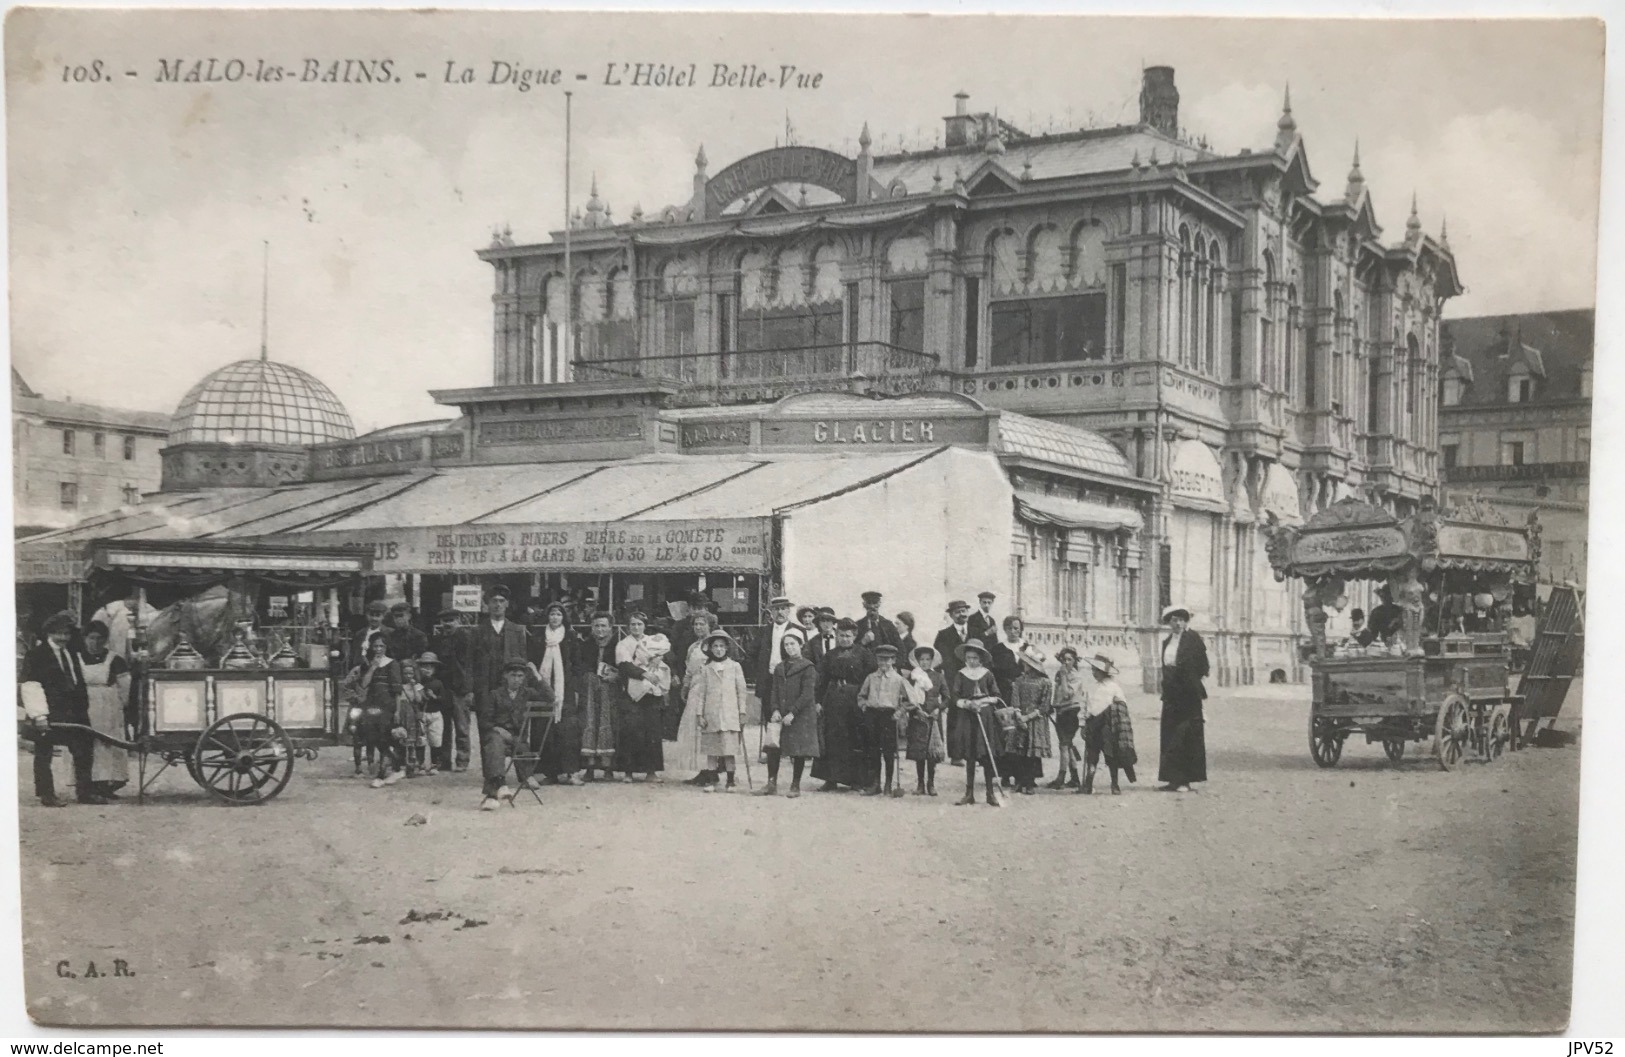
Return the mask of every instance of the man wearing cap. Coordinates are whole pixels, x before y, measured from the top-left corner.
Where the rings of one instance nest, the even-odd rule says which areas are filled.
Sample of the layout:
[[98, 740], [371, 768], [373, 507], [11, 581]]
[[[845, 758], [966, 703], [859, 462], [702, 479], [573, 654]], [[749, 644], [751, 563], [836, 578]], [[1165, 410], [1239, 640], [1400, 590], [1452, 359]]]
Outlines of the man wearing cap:
[[370, 649], [372, 639], [382, 636], [387, 638], [390, 629], [386, 627], [385, 622], [390, 610], [388, 604], [381, 600], [375, 600], [367, 604], [365, 612], [367, 624], [352, 640], [351, 666], [365, 665], [371, 654]]
[[76, 623], [72, 614], [64, 611], [49, 618], [43, 628], [44, 640], [25, 654], [19, 674], [19, 688], [25, 715], [36, 735], [34, 742], [34, 792], [44, 807], [67, 806], [56, 795], [51, 765], [56, 745], [66, 746], [73, 761], [77, 801], [89, 804], [105, 804], [110, 801], [94, 793], [92, 782], [94, 742], [88, 730], [51, 728], [52, 723], [90, 725], [88, 689], [80, 662], [69, 642]]
[[[953, 600], [948, 607], [950, 624], [938, 632], [932, 645], [941, 659], [944, 681], [952, 686], [953, 678], [962, 666], [959, 650], [966, 642], [977, 637], [970, 633], [968, 620], [971, 609], [969, 603], [963, 600]], [[955, 734], [961, 721], [961, 709], [949, 708], [947, 714], [947, 741], [950, 749], [957, 744]], [[956, 766], [961, 765], [963, 761], [950, 753], [950, 763]]]
[[412, 608], [403, 601], [391, 607], [389, 614], [390, 627], [385, 632], [390, 658], [396, 660], [408, 660], [416, 658], [428, 649], [428, 637], [411, 623]]
[[[487, 702], [491, 694], [504, 684], [504, 668], [513, 661], [526, 661], [528, 632], [524, 626], [508, 618], [510, 591], [500, 583], [487, 593], [487, 614], [474, 631], [471, 642], [473, 703], [475, 716], [482, 719], [487, 712]], [[483, 749], [486, 742], [484, 729], [482, 726], [477, 737]]]
[[[765, 727], [776, 708], [772, 699], [773, 675], [782, 662], [782, 642], [786, 634], [800, 629], [791, 622], [792, 602], [788, 597], [778, 596], [770, 601], [771, 622], [757, 641], [749, 672], [760, 704], [760, 721]], [[780, 751], [777, 746], [764, 748], [764, 753], [770, 772], [777, 774]], [[771, 782], [762, 792], [773, 787]]]
[[972, 637], [978, 639], [991, 648], [1000, 641], [1000, 622], [993, 612], [993, 605], [997, 598], [993, 591], [982, 591], [977, 595], [979, 609], [969, 617], [968, 626]]
[[901, 646], [901, 638], [894, 623], [880, 614], [882, 598], [881, 592], [867, 591], [862, 593], [861, 599], [865, 615], [857, 621], [857, 644], [872, 652], [880, 645], [887, 645], [898, 651]]
[[1195, 792], [1192, 783], [1206, 781], [1205, 744], [1203, 701], [1207, 695], [1202, 681], [1209, 673], [1209, 663], [1204, 643], [1199, 635], [1189, 628], [1190, 611], [1182, 606], [1171, 606], [1163, 611], [1162, 622], [1170, 628], [1161, 645], [1161, 752], [1158, 780], [1164, 783], [1162, 791]]
[[[514, 795], [504, 784], [507, 758], [514, 750], [519, 734], [524, 728], [526, 713], [535, 706], [551, 706], [553, 702], [551, 691], [547, 686], [530, 678], [530, 666], [520, 659], [506, 662], [501, 669], [502, 683], [487, 695], [480, 717], [483, 784], [482, 810], [496, 810], [499, 800]], [[516, 778], [522, 785], [529, 781], [532, 768], [529, 763], [518, 763], [515, 768]], [[546, 718], [536, 718], [532, 724], [546, 723]]]
[[823, 657], [833, 651], [837, 646], [836, 631], [838, 619], [834, 610], [829, 607], [817, 607], [815, 619], [815, 628], [809, 630], [810, 637], [806, 650], [806, 657], [817, 666]]
[[432, 650], [440, 661], [440, 676], [448, 698], [446, 710], [447, 727], [442, 747], [442, 768], [451, 771], [466, 771], [471, 757], [470, 732], [470, 713], [472, 704], [471, 647], [469, 630], [460, 625], [457, 610], [447, 609], [440, 612], [431, 641]]

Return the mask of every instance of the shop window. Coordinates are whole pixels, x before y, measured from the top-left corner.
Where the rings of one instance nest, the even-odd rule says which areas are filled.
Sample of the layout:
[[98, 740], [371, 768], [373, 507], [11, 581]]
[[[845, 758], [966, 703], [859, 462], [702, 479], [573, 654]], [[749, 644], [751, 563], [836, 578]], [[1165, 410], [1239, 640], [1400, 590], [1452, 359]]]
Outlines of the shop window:
[[123, 459], [126, 461], [134, 461], [136, 450], [136, 439], [132, 436], [126, 436], [122, 438]]
[[890, 344], [895, 347], [917, 352], [924, 352], [924, 325], [925, 279], [890, 280], [887, 284], [890, 303]]
[[93, 433], [93, 453], [96, 458], [105, 458], [106, 448], [106, 434], [99, 432]]
[[60, 506], [64, 509], [76, 509], [78, 504], [78, 488], [75, 482], [61, 482], [59, 486], [59, 494]]
[[76, 441], [75, 431], [71, 429], [64, 429], [62, 432], [62, 453], [65, 455], [75, 455]]
[[1520, 466], [1525, 465], [1525, 443], [1521, 441], [1506, 441], [1501, 444], [1501, 464], [1505, 466]]
[[1103, 292], [1082, 295], [998, 302], [990, 307], [991, 340], [990, 345], [990, 365], [998, 367], [1063, 362], [1096, 361], [1105, 359], [1106, 297]]

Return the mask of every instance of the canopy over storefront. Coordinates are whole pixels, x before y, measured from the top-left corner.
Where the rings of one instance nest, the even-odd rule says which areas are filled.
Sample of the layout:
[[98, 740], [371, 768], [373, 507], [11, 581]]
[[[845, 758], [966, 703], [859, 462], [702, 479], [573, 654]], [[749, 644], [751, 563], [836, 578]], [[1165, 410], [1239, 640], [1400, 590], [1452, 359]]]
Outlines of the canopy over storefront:
[[1016, 515], [1029, 524], [1054, 526], [1067, 529], [1091, 529], [1110, 532], [1139, 530], [1143, 524], [1142, 516], [1133, 508], [1034, 492], [1026, 489], [1017, 489], [1015, 493]]

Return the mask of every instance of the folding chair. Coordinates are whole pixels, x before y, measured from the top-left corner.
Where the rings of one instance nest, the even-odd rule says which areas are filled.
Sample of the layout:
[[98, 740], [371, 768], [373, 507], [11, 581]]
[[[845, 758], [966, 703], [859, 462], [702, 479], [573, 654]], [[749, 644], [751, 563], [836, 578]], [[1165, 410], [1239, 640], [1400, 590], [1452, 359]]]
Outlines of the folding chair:
[[538, 702], [528, 705], [522, 717], [521, 728], [515, 738], [504, 769], [504, 784], [512, 776], [514, 793], [508, 800], [509, 807], [515, 807], [519, 790], [529, 791], [539, 805], [543, 802], [538, 789], [528, 786], [519, 776], [521, 763], [526, 765], [527, 777], [536, 777], [545, 746], [552, 729], [552, 723], [547, 726], [537, 747], [533, 751], [529, 746], [533, 724], [539, 721], [550, 721], [553, 715], [553, 705]]

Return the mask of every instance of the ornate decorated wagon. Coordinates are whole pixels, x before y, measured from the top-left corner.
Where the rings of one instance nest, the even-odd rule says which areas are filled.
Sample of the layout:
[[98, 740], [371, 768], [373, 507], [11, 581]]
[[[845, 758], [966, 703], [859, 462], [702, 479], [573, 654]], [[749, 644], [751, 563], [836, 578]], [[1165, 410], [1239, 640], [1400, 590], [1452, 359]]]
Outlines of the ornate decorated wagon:
[[[1532, 599], [1541, 528], [1533, 513], [1524, 526], [1511, 526], [1494, 511], [1471, 499], [1443, 512], [1428, 500], [1408, 519], [1352, 498], [1325, 508], [1300, 528], [1271, 523], [1266, 529], [1268, 556], [1277, 578], [1302, 580], [1313, 694], [1308, 727], [1309, 752], [1320, 767], [1335, 766], [1350, 735], [1363, 735], [1367, 744], [1380, 743], [1390, 760], [1399, 761], [1408, 742], [1432, 739], [1432, 753], [1446, 771], [1464, 760], [1490, 761], [1498, 757], [1513, 739], [1515, 698], [1510, 685], [1512, 644], [1509, 632], [1515, 594]], [[1381, 603], [1372, 609], [1368, 628], [1355, 640], [1328, 642], [1326, 608], [1344, 591], [1347, 580], [1379, 581]]]

